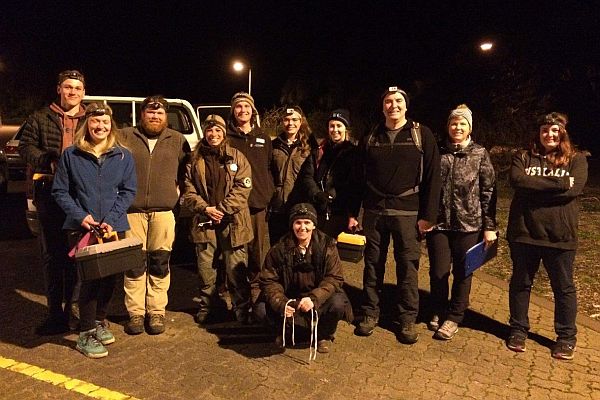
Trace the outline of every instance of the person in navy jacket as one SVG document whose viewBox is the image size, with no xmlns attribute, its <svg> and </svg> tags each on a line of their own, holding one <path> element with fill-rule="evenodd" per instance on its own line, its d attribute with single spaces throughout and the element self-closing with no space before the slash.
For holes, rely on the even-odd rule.
<svg viewBox="0 0 600 400">
<path fill-rule="evenodd" d="M 63 226 L 71 244 L 76 243 L 83 233 L 97 227 L 109 233 L 115 231 L 122 237 L 124 232 L 128 230 L 127 210 L 134 200 L 137 185 L 134 161 L 131 152 L 122 146 L 119 141 L 119 134 L 109 106 L 99 103 L 92 103 L 86 109 L 84 126 L 78 130 L 74 138 L 74 144 L 66 149 L 61 156 L 54 180 L 52 195 L 67 216 Z M 115 341 L 113 334 L 108 330 L 107 312 L 116 282 L 116 274 L 99 279 L 83 281 L 79 297 L 80 317 L 80 333 L 76 348 L 85 355 L 91 358 L 107 357 L 108 352 L 104 346 Z"/>
</svg>

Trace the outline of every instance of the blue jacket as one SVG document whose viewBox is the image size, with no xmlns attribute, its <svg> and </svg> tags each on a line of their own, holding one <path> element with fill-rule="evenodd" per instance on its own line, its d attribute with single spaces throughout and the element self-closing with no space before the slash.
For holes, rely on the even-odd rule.
<svg viewBox="0 0 600 400">
<path fill-rule="evenodd" d="M 54 179 L 52 194 L 54 198 L 66 214 L 66 219 L 62 229 L 78 230 L 82 229 L 81 222 L 90 213 L 98 223 L 102 220 L 112 226 L 113 230 L 120 232 L 129 230 L 126 212 L 134 200 L 137 184 L 135 166 L 132 154 L 129 150 L 119 147 L 115 147 L 99 158 L 72 145 L 63 152 Z"/>
</svg>

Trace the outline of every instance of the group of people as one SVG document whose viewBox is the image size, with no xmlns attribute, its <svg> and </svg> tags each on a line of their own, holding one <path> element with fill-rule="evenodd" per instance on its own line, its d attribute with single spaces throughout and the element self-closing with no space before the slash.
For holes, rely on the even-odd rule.
<svg viewBox="0 0 600 400">
<path fill-rule="evenodd" d="M 169 261 L 175 234 L 175 211 L 179 206 L 193 213 L 190 236 L 195 245 L 199 283 L 199 307 L 194 319 L 201 325 L 227 311 L 217 286 L 220 278 L 228 285 L 234 317 L 243 324 L 258 322 L 283 329 L 276 342 L 285 346 L 287 324 L 308 328 L 317 352 L 329 352 L 339 320 L 354 321 L 352 306 L 343 289 L 343 273 L 335 239 L 340 232 L 363 230 L 366 237 L 361 312 L 354 334 L 370 337 L 379 322 L 388 247 L 392 238 L 397 280 L 394 308 L 398 341 L 409 345 L 418 341 L 416 323 L 419 306 L 418 275 L 421 240 L 425 237 L 430 258 L 431 310 L 427 326 L 438 340 L 452 340 L 468 309 L 472 275 L 465 272 L 465 252 L 479 241 L 490 247 L 498 238 L 496 219 L 496 175 L 487 150 L 473 140 L 473 115 L 467 105 L 460 105 L 448 116 L 447 135 L 438 143 L 430 129 L 406 116 L 410 100 L 406 92 L 395 86 L 387 88 L 380 98 L 383 120 L 356 144 L 350 139 L 350 113 L 342 108 L 329 113 L 326 139 L 317 141 L 300 106 L 285 107 L 281 117 L 281 133 L 272 140 L 257 124 L 258 112 L 251 94 L 240 92 L 232 96 L 230 120 L 211 114 L 203 123 L 204 138 L 192 151 L 182 134 L 167 127 L 168 102 L 162 96 L 150 96 L 142 102 L 140 126 L 118 130 L 109 106 L 101 103 L 81 104 L 85 93 L 85 78 L 78 70 L 60 72 L 57 85 L 58 101 L 28 117 L 20 143 L 20 153 L 38 175 L 34 199 L 41 225 L 40 241 L 47 288 L 48 318 L 38 329 L 39 334 L 53 334 L 79 328 L 78 350 L 90 358 L 107 356 L 106 345 L 116 341 L 105 318 L 116 281 L 115 275 L 91 281 L 79 281 L 68 251 L 91 227 L 141 240 L 145 262 L 124 273 L 125 304 L 129 314 L 124 331 L 130 335 L 163 333 L 170 280 Z M 525 351 L 530 290 L 541 260 L 548 272 L 556 300 L 555 325 L 557 340 L 551 356 L 571 360 L 576 344 L 576 300 L 573 267 L 577 238 L 577 196 L 581 194 L 587 178 L 587 160 L 570 142 L 563 113 L 546 114 L 528 149 L 515 153 L 509 179 L 515 191 L 510 211 L 507 234 L 514 266 L 509 291 L 511 318 L 507 348 L 519 352 Z"/>
</svg>

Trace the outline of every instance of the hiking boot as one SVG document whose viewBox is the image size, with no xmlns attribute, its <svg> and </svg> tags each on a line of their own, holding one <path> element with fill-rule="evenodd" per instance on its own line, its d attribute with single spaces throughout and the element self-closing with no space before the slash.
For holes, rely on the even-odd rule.
<svg viewBox="0 0 600 400">
<path fill-rule="evenodd" d="M 418 333 L 415 330 L 415 323 L 406 323 L 402 325 L 402 326 L 398 334 L 397 333 L 397 338 L 401 343 L 406 344 L 413 344 L 417 342 L 419 337 Z"/>
<path fill-rule="evenodd" d="M 95 332 L 96 337 L 103 345 L 107 345 L 115 342 L 115 338 L 111 331 L 108 328 L 110 324 L 106 319 L 102 321 L 96 321 L 96 334 Z"/>
<path fill-rule="evenodd" d="M 61 316 L 49 316 L 44 322 L 35 329 L 35 334 L 43 336 L 48 336 L 60 334 L 65 333 L 69 331 L 69 327 L 66 320 Z"/>
<path fill-rule="evenodd" d="M 439 323 L 440 319 L 438 315 L 433 315 L 427 325 L 429 330 L 434 332 L 438 330 L 439 328 Z"/>
<path fill-rule="evenodd" d="M 515 334 L 511 334 L 506 341 L 506 346 L 511 350 L 517 352 L 525 352 L 526 350 L 526 344 L 525 346 L 526 337 L 521 335 Z"/>
<path fill-rule="evenodd" d="M 434 338 L 442 340 L 449 340 L 453 338 L 458 331 L 458 325 L 455 321 L 446 320 L 438 330 L 434 333 Z"/>
<path fill-rule="evenodd" d="M 194 321 L 198 324 L 202 325 L 203 324 L 208 320 L 209 314 L 208 310 L 202 309 L 196 313 L 194 317 Z"/>
<path fill-rule="evenodd" d="M 332 345 L 333 344 L 332 340 L 328 339 L 322 339 L 317 342 L 317 352 L 325 354 L 325 353 L 329 353 Z"/>
<path fill-rule="evenodd" d="M 77 342 L 76 349 L 86 356 L 90 358 L 100 358 L 108 356 L 108 351 L 100 341 L 96 337 L 96 329 L 92 329 L 92 330 L 81 332 Z"/>
<path fill-rule="evenodd" d="M 574 357 L 574 352 L 576 348 L 575 344 L 571 344 L 563 342 L 557 342 L 554 346 L 551 353 L 552 357 L 557 359 L 566 360 L 572 360 Z"/>
<path fill-rule="evenodd" d="M 149 315 L 148 326 L 147 332 L 151 335 L 155 335 L 162 334 L 165 330 L 165 315 L 154 313 Z"/>
<path fill-rule="evenodd" d="M 129 320 L 126 324 L 124 329 L 127 334 L 132 335 L 136 335 L 140 334 L 144 332 L 144 316 L 140 315 L 132 315 Z"/>
<path fill-rule="evenodd" d="M 365 315 L 363 319 L 359 323 L 354 332 L 357 336 L 370 336 L 373 332 L 378 323 L 378 318 L 373 316 Z"/>
</svg>

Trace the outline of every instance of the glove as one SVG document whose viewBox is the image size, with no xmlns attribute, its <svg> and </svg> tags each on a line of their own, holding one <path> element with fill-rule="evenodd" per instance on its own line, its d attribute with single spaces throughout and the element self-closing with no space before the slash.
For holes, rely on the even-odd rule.
<svg viewBox="0 0 600 400">
<path fill-rule="evenodd" d="M 323 191 L 321 191 L 316 193 L 313 197 L 313 202 L 314 200 L 315 204 L 323 208 L 331 201 L 330 196 L 327 192 Z"/>
</svg>

